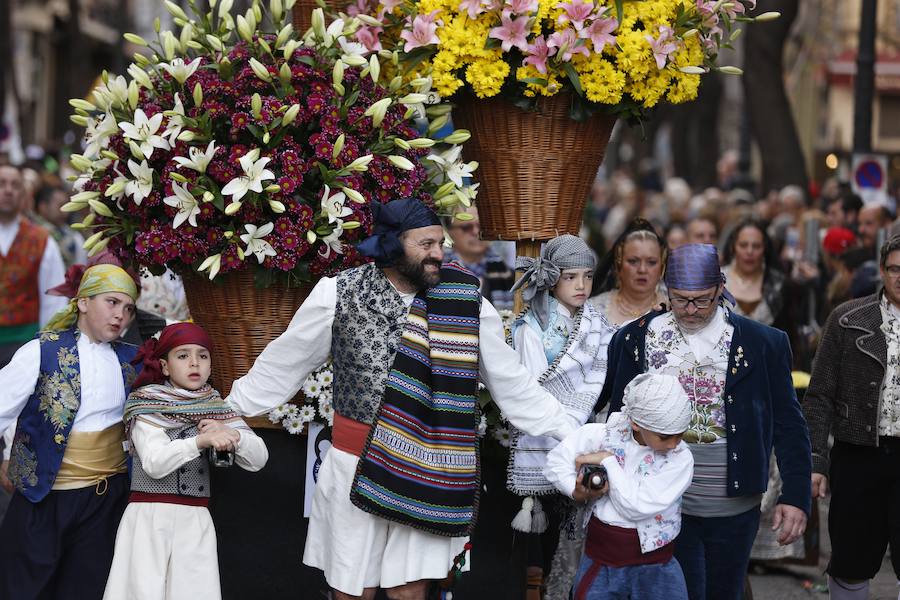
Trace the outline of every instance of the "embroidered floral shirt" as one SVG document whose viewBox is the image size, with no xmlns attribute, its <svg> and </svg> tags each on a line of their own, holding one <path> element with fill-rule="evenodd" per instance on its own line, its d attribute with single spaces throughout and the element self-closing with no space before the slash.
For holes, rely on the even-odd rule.
<svg viewBox="0 0 900 600">
<path fill-rule="evenodd" d="M 604 450 L 614 454 L 601 463 L 608 471 L 609 493 L 595 502 L 590 513 L 603 522 L 617 527 L 637 529 L 643 553 L 653 551 L 674 541 L 681 529 L 681 498 L 691 482 L 693 469 L 693 456 L 683 441 L 673 451 L 657 452 L 635 441 L 629 420 L 621 413 L 613 413 L 605 424 L 590 423 L 585 425 L 566 438 L 549 453 L 544 474 L 562 493 L 572 496 L 576 482 L 575 458 L 579 456 Z"/>
<path fill-rule="evenodd" d="M 879 436 L 887 436 L 900 437 L 900 311 L 884 297 L 881 302 L 882 322 L 881 328 L 887 344 L 887 361 L 885 367 L 885 375 L 882 383 L 878 427 Z"/>
<path fill-rule="evenodd" d="M 647 372 L 669 374 L 677 377 L 692 402 L 693 410 L 690 427 L 682 439 L 689 443 L 714 443 L 726 437 L 724 404 L 723 395 L 734 327 L 726 320 L 725 309 L 719 308 L 712 321 L 704 329 L 692 334 L 685 335 L 677 324 L 674 314 L 670 312 L 656 318 L 649 324 L 646 336 L 646 350 Z"/>
</svg>

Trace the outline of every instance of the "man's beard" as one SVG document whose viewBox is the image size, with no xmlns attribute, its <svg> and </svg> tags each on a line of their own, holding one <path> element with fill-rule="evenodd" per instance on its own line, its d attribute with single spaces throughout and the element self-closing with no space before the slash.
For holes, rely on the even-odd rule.
<svg viewBox="0 0 900 600">
<path fill-rule="evenodd" d="M 394 265 L 398 273 L 405 278 L 418 289 L 427 289 L 437 285 L 440 281 L 440 270 L 433 274 L 425 272 L 426 265 L 435 265 L 439 270 L 441 266 L 441 262 L 433 259 L 426 259 L 417 263 L 411 261 L 408 257 L 404 255 Z"/>
</svg>

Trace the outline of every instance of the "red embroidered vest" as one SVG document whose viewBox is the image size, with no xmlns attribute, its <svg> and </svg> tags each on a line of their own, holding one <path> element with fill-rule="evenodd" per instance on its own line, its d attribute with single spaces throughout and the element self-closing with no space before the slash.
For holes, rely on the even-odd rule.
<svg viewBox="0 0 900 600">
<path fill-rule="evenodd" d="M 0 258 L 0 326 L 13 326 L 37 323 L 39 319 L 39 282 L 38 278 L 40 265 L 47 242 L 48 232 L 23 218 L 19 224 L 19 230 L 7 255 Z"/>
</svg>

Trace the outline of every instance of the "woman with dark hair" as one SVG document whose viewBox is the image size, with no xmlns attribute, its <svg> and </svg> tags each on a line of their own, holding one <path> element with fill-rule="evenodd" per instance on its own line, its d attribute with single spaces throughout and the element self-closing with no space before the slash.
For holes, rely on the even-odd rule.
<svg viewBox="0 0 900 600">
<path fill-rule="evenodd" d="M 611 250 L 600 263 L 594 278 L 593 294 L 589 301 L 599 310 L 616 329 L 647 313 L 665 301 L 665 297 L 658 290 L 663 275 L 667 253 L 666 242 L 646 219 L 636 218 L 616 241 Z"/>
<path fill-rule="evenodd" d="M 757 321 L 786 331 L 792 340 L 794 336 L 793 327 L 788 327 L 783 293 L 786 277 L 777 267 L 777 260 L 772 243 L 762 223 L 754 219 L 746 219 L 738 224 L 731 232 L 726 242 L 723 255 L 723 272 L 727 279 L 727 287 L 736 300 L 735 312 Z"/>
</svg>

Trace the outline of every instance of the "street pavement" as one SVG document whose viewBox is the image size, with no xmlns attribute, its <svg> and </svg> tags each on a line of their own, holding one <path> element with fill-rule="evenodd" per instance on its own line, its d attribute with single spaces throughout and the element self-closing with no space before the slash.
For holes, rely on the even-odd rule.
<svg viewBox="0 0 900 600">
<path fill-rule="evenodd" d="M 828 596 L 824 571 L 830 555 L 831 548 L 827 530 L 828 512 L 828 499 L 819 502 L 822 546 L 819 567 L 810 567 L 788 566 L 763 570 L 754 569 L 750 576 L 753 600 L 827 600 Z M 869 600 L 897 600 L 899 588 L 887 554 L 880 570 L 870 587 Z"/>
</svg>

